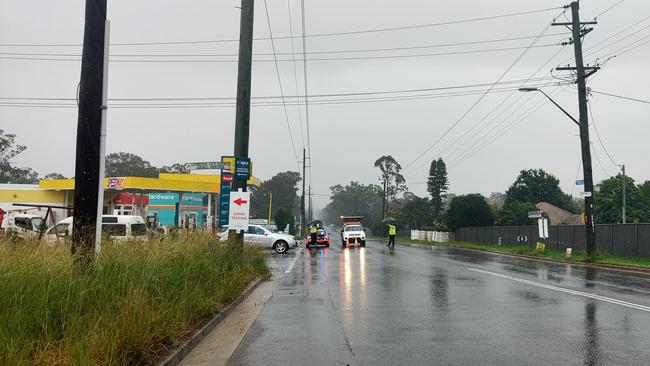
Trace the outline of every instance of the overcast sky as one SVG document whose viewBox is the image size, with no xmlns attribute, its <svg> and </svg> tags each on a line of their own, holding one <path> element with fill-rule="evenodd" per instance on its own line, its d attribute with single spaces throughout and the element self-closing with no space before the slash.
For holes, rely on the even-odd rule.
<svg viewBox="0 0 650 366">
<path fill-rule="evenodd" d="M 308 62 L 308 82 L 310 95 L 425 89 L 473 84 L 488 84 L 479 88 L 420 92 L 416 95 L 456 91 L 485 91 L 518 58 L 533 39 L 407 50 L 327 54 L 310 52 L 427 46 L 539 35 L 561 10 L 555 10 L 518 16 L 432 27 L 307 38 L 308 58 L 356 58 L 344 60 L 314 60 Z M 572 122 L 538 93 L 523 95 L 509 91 L 488 94 L 441 141 L 403 172 L 411 192 L 424 196 L 429 160 L 442 156 L 448 163 L 450 191 L 457 194 L 505 191 L 521 169 L 542 168 L 558 177 L 564 192 L 578 194 L 574 183 L 580 160 L 579 132 Z M 379 174 L 372 164 L 381 155 L 391 154 L 405 167 L 437 141 L 483 94 L 448 97 L 313 105 L 309 107 L 312 172 L 316 206 L 328 203 L 329 186 L 350 182 L 377 183 Z M 49 1 L 1 0 L 0 6 L 0 97 L 74 98 L 79 77 L 80 62 L 12 59 L 6 57 L 75 58 L 43 54 L 79 54 L 82 48 L 59 45 L 82 43 L 84 1 L 79 0 Z M 217 108 L 109 109 L 107 152 L 129 151 L 139 155 L 157 166 L 187 161 L 212 161 L 232 153 L 235 109 L 221 106 Z M 111 62 L 108 91 L 110 99 L 135 98 L 235 97 L 236 86 L 236 56 L 200 57 L 195 54 L 237 54 L 237 42 L 210 43 L 145 46 L 112 46 L 114 60 L 162 60 L 154 57 L 116 56 L 140 54 L 174 54 L 176 60 L 221 60 L 229 62 L 138 63 Z M 465 0 L 449 1 L 305 0 L 307 35 L 414 26 L 564 6 L 565 1 Z M 238 39 L 239 1 L 108 0 L 112 43 L 125 43 Z M 644 44 L 650 37 L 650 3 L 643 0 L 627 0 L 598 17 L 599 23 L 584 40 L 587 63 L 616 54 L 588 83 L 593 90 L 650 100 L 650 43 Z M 77 114 L 76 108 L 8 107 L 8 100 L 0 100 L 0 128 L 18 135 L 18 142 L 29 148 L 15 160 L 16 165 L 31 167 L 43 175 L 54 171 L 73 176 Z M 650 105 L 595 94 L 590 98 L 597 129 L 610 156 L 619 164 L 626 163 L 628 174 L 638 181 L 650 179 L 647 158 L 650 152 Z M 282 106 L 257 106 L 252 109 L 250 147 L 256 176 L 266 180 L 279 171 L 298 170 Z M 548 77 L 552 67 L 573 62 L 572 46 L 534 47 L 502 77 L 502 81 L 527 79 L 542 66 L 536 77 Z M 273 36 L 289 36 L 289 6 L 295 35 L 301 34 L 300 1 L 268 0 Z M 280 92 L 274 62 L 256 62 L 253 66 L 253 96 L 279 96 Z M 297 86 L 292 62 L 281 61 L 279 66 L 285 96 L 304 94 L 302 63 L 297 63 Z M 619 170 L 606 155 L 592 128 L 594 179 L 598 182 Z M 548 86 L 544 89 L 577 118 L 577 96 L 574 85 Z M 296 103 L 286 107 L 298 155 L 307 141 L 304 109 L 302 130 Z M 619 0 L 582 0 L 581 19 L 588 20 L 611 7 Z M 269 37 L 264 1 L 255 3 L 255 37 Z M 517 48 L 505 51 L 414 57 L 362 59 L 358 56 L 386 56 L 460 52 L 497 48 Z M 535 45 L 553 45 L 566 39 L 566 29 L 551 27 Z M 271 41 L 255 41 L 254 53 L 271 53 Z M 291 53 L 291 41 L 282 39 L 276 41 L 277 53 Z M 10 44 L 57 44 L 49 47 L 6 46 Z M 600 44 L 598 43 L 640 21 L 637 25 Z M 297 53 L 302 51 L 300 38 L 293 41 Z M 401 96 L 408 94 L 372 95 L 366 98 Z M 272 61 L 272 56 L 258 55 L 255 59 Z M 544 63 L 559 50 L 559 54 L 543 67 Z M 495 88 L 521 86 L 509 83 Z M 285 61 L 292 57 L 288 54 L 278 56 Z"/>
</svg>

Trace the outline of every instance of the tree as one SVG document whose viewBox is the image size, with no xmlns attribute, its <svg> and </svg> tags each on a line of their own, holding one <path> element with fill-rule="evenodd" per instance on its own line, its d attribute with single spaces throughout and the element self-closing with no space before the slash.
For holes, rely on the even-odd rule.
<svg viewBox="0 0 650 366">
<path fill-rule="evenodd" d="M 595 219 L 597 223 L 622 223 L 622 176 L 620 174 L 615 177 L 608 178 L 600 183 L 594 197 L 595 203 Z M 643 222 L 650 219 L 648 211 L 650 206 L 641 188 L 634 184 L 634 179 L 628 176 L 625 180 L 626 190 L 626 210 L 627 222 Z"/>
<path fill-rule="evenodd" d="M 419 230 L 426 226 L 432 226 L 436 217 L 432 208 L 432 202 L 426 198 L 418 197 L 412 194 L 404 195 L 407 196 L 403 206 L 401 209 L 401 221 L 409 226 L 409 228 Z"/>
<path fill-rule="evenodd" d="M 65 179 L 67 178 L 63 175 L 59 173 L 54 172 L 46 175 L 41 179 L 46 180 L 54 180 Z"/>
<path fill-rule="evenodd" d="M 287 209 L 280 208 L 275 211 L 274 217 L 275 223 L 275 224 L 279 232 L 280 231 L 284 231 L 287 226 L 289 222 L 289 216 L 292 216 Z"/>
<path fill-rule="evenodd" d="M 448 179 L 446 165 L 442 158 L 432 161 L 429 170 L 429 176 L 427 182 L 427 189 L 431 196 L 431 206 L 433 210 L 434 217 L 437 219 L 444 210 L 444 206 L 448 187 Z"/>
<path fill-rule="evenodd" d="M 392 156 L 388 155 L 389 156 L 383 156 L 376 160 L 374 164 L 375 167 L 380 169 L 381 173 L 381 181 L 383 182 L 382 205 L 382 215 L 388 210 L 391 202 L 396 198 L 397 194 L 406 190 L 405 181 L 404 177 L 400 174 L 401 166 Z"/>
<path fill-rule="evenodd" d="M 453 231 L 461 227 L 482 226 L 489 226 L 494 224 L 494 216 L 485 199 L 486 198 L 479 194 L 470 194 L 456 197 L 451 201 L 449 209 L 447 212 L 447 226 Z"/>
<path fill-rule="evenodd" d="M 498 215 L 497 222 L 500 225 L 528 225 L 532 224 L 532 220 L 528 217 L 528 212 L 538 210 L 532 203 L 528 202 L 515 202 L 517 201 L 509 203 L 510 204 L 502 210 L 497 211 Z"/>
<path fill-rule="evenodd" d="M 530 169 L 521 171 L 515 182 L 511 185 L 506 193 L 505 207 L 509 207 L 515 202 L 527 202 L 534 205 L 540 202 L 546 202 L 569 211 L 574 209 L 569 196 L 562 192 L 559 186 L 559 180 L 554 176 L 541 169 Z"/>
<path fill-rule="evenodd" d="M 648 180 L 638 186 L 642 193 L 645 198 L 645 199 L 649 206 L 650 206 L 650 180 Z"/>
<path fill-rule="evenodd" d="M 489 197 L 488 200 L 489 204 L 494 206 L 495 208 L 499 210 L 503 208 L 506 200 L 506 196 L 504 193 L 498 192 L 492 192 Z"/>
<path fill-rule="evenodd" d="M 299 212 L 298 184 L 301 180 L 301 175 L 296 172 L 288 171 L 279 173 L 268 180 L 261 183 L 260 187 L 251 187 L 251 216 L 266 218 L 268 215 L 270 194 L 272 194 L 272 204 L 274 209 L 286 209 L 292 216 Z"/>
<path fill-rule="evenodd" d="M 364 216 L 364 224 L 368 225 L 382 219 L 382 215 L 381 211 L 382 205 L 382 188 L 376 185 L 364 185 L 354 181 L 345 186 L 337 185 L 330 187 L 331 193 L 330 197 L 331 201 L 323 210 L 325 221 L 332 223 L 338 223 L 340 220 L 340 216 L 357 215 Z"/>
<path fill-rule="evenodd" d="M 121 152 L 113 153 L 107 155 L 105 159 L 105 175 L 111 177 L 130 176 L 145 177 L 149 177 L 153 178 L 158 176 L 158 170 L 156 167 L 152 166 L 150 162 L 145 160 L 139 156 L 131 153 Z"/>
<path fill-rule="evenodd" d="M 175 163 L 170 166 L 164 166 L 160 168 L 159 169 L 159 173 L 170 173 L 185 174 L 189 174 L 190 170 L 186 169 L 184 164 L 179 163 Z"/>
<path fill-rule="evenodd" d="M 15 144 L 16 134 L 7 134 L 4 130 L 0 129 L 0 183 L 29 184 L 38 182 L 38 173 L 29 168 L 21 168 L 12 166 L 10 160 L 22 153 L 27 147 L 23 145 L 19 145 Z"/>
</svg>

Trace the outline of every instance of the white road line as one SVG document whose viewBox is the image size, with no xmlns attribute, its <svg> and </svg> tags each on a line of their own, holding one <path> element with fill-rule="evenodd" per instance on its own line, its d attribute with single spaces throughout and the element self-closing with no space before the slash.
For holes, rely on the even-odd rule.
<svg viewBox="0 0 650 366">
<path fill-rule="evenodd" d="M 296 253 L 294 260 L 293 260 L 288 268 L 284 273 L 290 273 L 293 269 L 296 262 L 299 256 L 299 252 L 297 255 Z"/>
<path fill-rule="evenodd" d="M 518 278 L 512 276 L 484 270 L 472 268 L 467 269 L 473 272 L 480 273 L 514 281 L 534 286 L 561 292 L 578 296 L 589 298 L 606 302 L 630 308 L 647 312 L 650 312 L 650 306 L 640 305 L 599 295 L 555 286 Z"/>
</svg>

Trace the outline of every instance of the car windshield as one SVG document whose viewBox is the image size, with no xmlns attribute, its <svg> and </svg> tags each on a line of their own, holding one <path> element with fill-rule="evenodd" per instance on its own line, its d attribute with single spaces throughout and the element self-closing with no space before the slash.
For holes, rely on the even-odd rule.
<svg viewBox="0 0 650 366">
<path fill-rule="evenodd" d="M 44 223 L 43 219 L 39 217 L 34 217 L 30 219 L 32 220 L 31 221 L 35 230 L 39 230 L 43 227 Z"/>
<path fill-rule="evenodd" d="M 345 227 L 344 231 L 348 232 L 349 231 L 363 231 L 362 227 L 359 225 L 350 225 Z"/>
</svg>

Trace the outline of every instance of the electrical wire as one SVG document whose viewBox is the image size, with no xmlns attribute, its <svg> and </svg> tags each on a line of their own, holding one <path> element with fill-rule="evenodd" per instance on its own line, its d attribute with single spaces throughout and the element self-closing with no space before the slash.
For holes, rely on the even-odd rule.
<svg viewBox="0 0 650 366">
<path fill-rule="evenodd" d="M 288 129 L 290 140 L 296 161 L 300 166 L 300 160 L 298 156 L 293 137 L 293 133 L 292 133 L 288 115 L 287 107 L 284 94 L 281 78 L 279 67 L 275 53 L 275 44 L 273 40 L 273 36 L 271 22 L 268 7 L 267 0 L 264 0 L 264 3 L 269 34 L 271 41 L 272 48 L 275 60 L 275 66 L 279 88 L 285 117 L 286 124 Z"/>
<path fill-rule="evenodd" d="M 587 100 L 589 113 L 591 120 L 591 124 L 594 128 L 594 132 L 595 131 L 599 142 L 602 149 L 612 164 L 618 167 L 621 165 L 615 162 L 615 161 L 609 153 L 605 146 L 597 128 L 595 120 L 593 116 L 593 113 L 591 104 L 590 100 Z"/>
<path fill-rule="evenodd" d="M 294 77 L 295 91 L 297 97 L 299 94 L 298 78 L 297 69 L 297 63 L 295 55 L 296 55 L 294 46 L 293 25 L 291 7 L 291 0 L 287 0 L 288 14 L 289 28 L 291 39 L 291 44 L 292 64 Z M 302 115 L 302 111 L 300 105 L 297 105 L 297 110 L 299 119 L 300 133 L 303 151 L 305 148 L 305 139 L 303 125 Z"/>
<path fill-rule="evenodd" d="M 604 92 L 598 91 L 592 89 L 588 90 L 592 93 L 604 95 L 608 96 L 622 99 L 632 101 L 638 102 L 646 104 L 650 104 L 650 101 L 634 98 L 618 95 Z"/>
<path fill-rule="evenodd" d="M 464 120 L 485 97 L 488 93 L 482 95 L 458 119 L 432 144 L 407 165 L 406 164 L 405 171 L 426 154 L 441 141 L 457 126 Z M 528 52 L 537 42 L 551 27 L 551 23 L 549 23 L 542 31 L 529 45 L 499 77 L 490 87 L 489 91 L 509 73 L 512 69 Z"/>
<path fill-rule="evenodd" d="M 600 13 L 594 17 L 593 18 L 594 20 L 610 11 L 625 1 L 626 0 L 621 0 L 619 1 L 613 5 L 609 7 L 605 10 Z"/>
<path fill-rule="evenodd" d="M 309 55 L 332 54 L 363 53 L 398 51 L 438 48 L 453 47 L 465 45 L 473 45 L 504 42 L 531 39 L 536 38 L 536 36 L 525 36 L 523 37 L 515 37 L 474 41 L 412 46 L 375 48 L 363 49 L 329 50 L 313 51 L 306 53 Z M 121 54 L 111 54 L 111 57 L 238 57 L 237 53 L 221 54 L 194 54 L 188 53 L 144 54 L 140 53 L 132 54 Z M 9 56 L 42 56 L 65 57 L 81 57 L 80 53 L 61 53 L 25 52 L 0 52 L 0 55 Z M 292 45 L 292 52 L 278 52 L 274 55 L 283 56 L 293 56 L 297 55 Z M 544 35 L 544 37 L 555 37 L 563 35 L 567 35 L 570 33 L 556 33 L 554 34 Z M 254 53 L 253 56 L 273 56 L 273 53 Z M 293 23 L 290 18 L 290 25 Z"/>
<path fill-rule="evenodd" d="M 564 8 L 562 7 L 554 7 L 550 8 L 509 13 L 484 17 L 470 18 L 443 22 L 422 24 L 407 26 L 371 29 L 315 34 L 308 35 L 304 34 L 300 37 L 307 38 L 327 37 L 351 35 L 385 32 L 434 27 L 498 19 L 547 12 Z M 219 43 L 236 42 L 240 39 L 231 39 L 207 40 L 177 41 L 151 42 L 133 42 L 111 43 L 111 46 L 144 46 L 167 45 L 190 44 Z M 0 44 L 0 47 L 81 47 L 81 44 Z M 275 37 L 276 40 L 285 39 L 293 39 L 292 36 Z M 269 38 L 255 38 L 256 41 L 265 40 L 269 40 Z"/>
<path fill-rule="evenodd" d="M 545 44 L 531 47 L 507 47 L 487 49 L 430 53 L 426 53 L 399 55 L 386 55 L 364 56 L 340 57 L 310 58 L 309 61 L 317 61 L 321 62 L 328 61 L 343 61 L 376 60 L 390 59 L 413 58 L 432 57 L 471 54 L 490 53 L 533 48 L 544 48 L 557 46 L 557 44 Z M 111 63 L 166 63 L 170 64 L 179 63 L 238 63 L 237 59 L 226 60 L 216 59 L 137 59 L 137 57 L 178 57 L 180 56 L 154 55 L 150 55 L 138 56 L 134 59 L 115 59 L 118 55 L 113 55 L 110 60 Z M 1 55 L 0 59 L 9 60 L 44 61 L 73 62 L 81 62 L 81 58 L 70 58 L 67 56 L 61 56 L 68 58 L 50 57 L 12 56 L 7 56 Z M 293 62 L 293 59 L 253 59 L 252 62 L 260 63 L 273 62 Z M 190 55 L 187 57 L 196 57 L 200 56 L 213 57 L 217 55 Z M 306 62 L 306 55 L 303 53 L 303 59 L 298 61 Z"/>
</svg>

